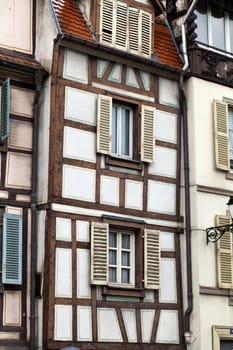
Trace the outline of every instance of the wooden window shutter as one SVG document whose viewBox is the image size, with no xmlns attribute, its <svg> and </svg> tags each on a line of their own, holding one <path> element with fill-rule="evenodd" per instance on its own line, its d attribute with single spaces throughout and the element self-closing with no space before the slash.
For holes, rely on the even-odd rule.
<svg viewBox="0 0 233 350">
<path fill-rule="evenodd" d="M 218 283 L 218 287 L 223 288 L 232 288 L 232 274 L 233 270 L 232 265 L 232 235 L 230 232 L 226 232 L 216 243 L 217 253 L 217 267 Z M 216 225 L 218 226 L 222 226 L 226 225 L 231 224 L 231 220 L 230 217 L 222 215 L 217 215 L 216 218 Z"/>
<path fill-rule="evenodd" d="M 131 50 L 137 52 L 138 52 L 139 46 L 139 10 L 131 7 L 129 7 L 129 11 L 128 15 L 129 21 L 129 50 Z"/>
<path fill-rule="evenodd" d="M 10 79 L 8 78 L 2 83 L 1 92 L 1 128 L 0 141 L 3 142 L 6 140 L 9 135 L 9 129 L 10 109 Z"/>
<path fill-rule="evenodd" d="M 96 223 L 92 223 L 91 236 L 91 283 L 97 285 L 106 285 L 108 281 L 108 243 L 109 225 L 106 223 Z"/>
<path fill-rule="evenodd" d="M 145 229 L 144 236 L 144 261 L 145 259 L 144 266 L 144 284 L 145 288 L 150 289 L 159 289 L 160 285 L 160 252 L 159 235 L 159 231 L 147 229 Z"/>
<path fill-rule="evenodd" d="M 127 5 L 124 3 L 119 2 L 117 3 L 116 16 L 116 36 L 115 40 L 116 46 L 119 46 L 123 48 L 126 48 L 127 44 L 127 24 L 128 20 L 127 11 Z"/>
<path fill-rule="evenodd" d="M 142 104 L 141 115 L 141 160 L 147 162 L 154 162 L 155 146 L 154 136 L 155 132 L 154 130 L 155 128 L 155 109 L 156 108 L 143 105 Z"/>
<path fill-rule="evenodd" d="M 20 215 L 5 213 L 3 216 L 3 239 L 2 262 L 2 283 L 18 285 L 22 284 L 22 216 Z"/>
<path fill-rule="evenodd" d="M 152 39 L 151 26 L 152 21 L 151 19 L 152 15 L 148 13 L 143 11 L 141 13 L 141 53 L 147 57 L 151 55 L 151 37 Z"/>
<path fill-rule="evenodd" d="M 112 131 L 111 132 L 112 124 L 112 98 L 108 96 L 103 95 L 99 95 L 98 97 L 97 120 L 97 152 L 105 154 L 111 154 L 111 147 L 112 135 L 111 137 Z"/>
<path fill-rule="evenodd" d="M 229 145 L 229 141 L 228 118 L 228 106 L 226 102 L 214 100 L 214 118 L 215 140 L 215 144 L 216 164 L 217 169 L 228 170 L 230 169 Z"/>
<path fill-rule="evenodd" d="M 102 0 L 101 5 L 102 5 L 101 10 L 101 17 L 100 21 L 101 25 L 101 40 L 108 43 L 113 43 L 114 31 L 114 26 L 115 28 L 114 21 L 114 5 L 112 0 Z"/>
</svg>

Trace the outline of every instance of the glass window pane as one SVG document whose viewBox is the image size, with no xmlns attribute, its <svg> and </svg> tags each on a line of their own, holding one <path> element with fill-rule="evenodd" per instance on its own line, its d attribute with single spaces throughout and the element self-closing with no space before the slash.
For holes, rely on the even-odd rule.
<svg viewBox="0 0 233 350">
<path fill-rule="evenodd" d="M 229 17 L 229 27 L 230 43 L 230 51 L 233 52 L 233 14 L 230 14 Z"/>
<path fill-rule="evenodd" d="M 128 252 L 124 252 L 123 250 L 121 257 L 121 265 L 124 266 L 128 266 L 129 268 L 130 264 L 130 253 Z"/>
<path fill-rule="evenodd" d="M 208 44 L 208 37 L 207 12 L 206 6 L 198 6 L 198 8 L 196 12 L 195 10 L 196 17 L 197 15 L 196 22 L 197 26 L 196 30 L 197 38 L 198 41 L 203 43 Z"/>
<path fill-rule="evenodd" d="M 221 341 L 220 344 L 220 350 L 233 350 L 233 342 L 229 341 Z"/>
<path fill-rule="evenodd" d="M 117 265 L 117 254 L 115 253 L 118 253 L 114 250 L 109 250 L 109 264 L 112 265 Z"/>
<path fill-rule="evenodd" d="M 122 249 L 130 249 L 130 235 L 126 234 L 122 234 Z"/>
<path fill-rule="evenodd" d="M 110 232 L 109 235 L 109 247 L 114 248 L 118 247 L 117 246 L 117 233 L 114 232 Z"/>
<path fill-rule="evenodd" d="M 116 272 L 116 268 L 110 267 L 109 270 L 109 281 L 112 282 L 116 282 L 117 281 L 116 278 L 116 274 L 117 276 Z"/>
<path fill-rule="evenodd" d="M 112 153 L 117 154 L 117 107 L 113 106 L 112 109 Z"/>
<path fill-rule="evenodd" d="M 225 50 L 225 27 L 224 14 L 220 12 L 222 11 L 212 9 L 211 12 L 211 16 L 212 42 L 212 46 L 220 49 Z"/>
<path fill-rule="evenodd" d="M 127 156 L 131 155 L 130 154 L 130 114 L 129 110 L 125 109 L 122 109 L 121 120 L 121 154 Z"/>
<path fill-rule="evenodd" d="M 129 284 L 130 282 L 130 270 L 126 269 L 122 269 L 121 280 L 122 283 L 126 283 Z"/>
</svg>

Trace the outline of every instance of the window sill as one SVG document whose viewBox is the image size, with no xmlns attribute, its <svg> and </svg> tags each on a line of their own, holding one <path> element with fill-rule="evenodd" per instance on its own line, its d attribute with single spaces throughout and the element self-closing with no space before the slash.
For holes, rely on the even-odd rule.
<svg viewBox="0 0 233 350">
<path fill-rule="evenodd" d="M 104 286 L 103 289 L 103 294 L 109 296 L 134 297 L 140 298 L 144 298 L 145 296 L 145 292 L 141 289 L 137 288 L 136 290 L 135 288 L 131 289 L 116 287 L 112 287 Z"/>
<path fill-rule="evenodd" d="M 122 159 L 124 158 L 115 158 L 110 156 L 106 156 L 105 161 L 106 164 L 112 166 L 127 168 L 134 170 L 136 170 L 141 171 L 143 167 L 143 163 L 141 161 Z"/>
</svg>

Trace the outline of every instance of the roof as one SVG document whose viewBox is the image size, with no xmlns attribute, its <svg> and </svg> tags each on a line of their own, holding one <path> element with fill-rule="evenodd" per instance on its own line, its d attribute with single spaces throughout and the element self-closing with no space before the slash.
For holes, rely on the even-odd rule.
<svg viewBox="0 0 233 350">
<path fill-rule="evenodd" d="M 0 49 L 0 63 L 2 62 L 11 64 L 23 66 L 26 68 L 38 70 L 44 70 L 44 69 L 38 61 L 31 57 L 27 57 L 27 56 L 23 54 L 19 54 L 14 51 L 4 49 Z"/>
<path fill-rule="evenodd" d="M 75 38 L 84 40 L 95 43 L 95 41 L 81 12 L 79 8 L 77 0 L 51 0 L 59 23 L 61 28 L 62 34 L 68 35 Z M 182 65 L 181 61 L 178 55 L 167 26 L 160 22 L 155 24 L 154 43 L 154 51 L 156 54 L 159 63 L 169 66 L 176 69 L 180 69 Z"/>
</svg>

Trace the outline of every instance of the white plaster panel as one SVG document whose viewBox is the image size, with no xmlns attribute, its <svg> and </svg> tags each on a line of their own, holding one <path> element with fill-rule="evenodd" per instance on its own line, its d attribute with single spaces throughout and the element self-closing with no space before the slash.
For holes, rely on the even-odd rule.
<svg viewBox="0 0 233 350">
<path fill-rule="evenodd" d="M 32 53 L 32 2 L 29 0 L 24 0 L 23 2 L 13 1 L 1 1 L 0 24 L 0 46 L 10 49 L 9 48 L 27 53 Z"/>
<path fill-rule="evenodd" d="M 14 207 L 8 206 L 5 208 L 5 212 L 11 214 L 22 215 L 23 213 L 23 209 L 19 207 Z"/>
<path fill-rule="evenodd" d="M 150 343 L 151 339 L 151 335 L 153 324 L 154 317 L 155 313 L 155 310 L 149 310 L 151 309 L 145 310 L 147 309 L 142 309 L 141 312 L 141 324 L 142 338 L 142 342 L 145 343 Z"/>
<path fill-rule="evenodd" d="M 135 310 L 133 309 L 121 309 L 122 314 L 126 331 L 127 333 L 128 341 L 131 342 L 137 342 L 137 338 L 136 321 Z"/>
<path fill-rule="evenodd" d="M 18 149 L 27 150 L 31 150 L 32 148 L 32 123 L 19 120 L 16 120 L 12 119 L 10 123 L 10 128 L 9 141 L 9 147 L 18 148 Z"/>
<path fill-rule="evenodd" d="M 139 88 L 138 82 L 137 79 L 135 72 L 135 70 L 133 68 L 129 67 L 127 67 L 126 80 L 126 84 L 130 86 L 132 86 L 138 88 Z"/>
<path fill-rule="evenodd" d="M 148 72 L 140 71 L 139 71 L 142 81 L 143 85 L 145 89 L 145 90 L 149 91 L 150 89 L 150 74 Z"/>
<path fill-rule="evenodd" d="M 72 251 L 71 249 L 63 248 L 56 248 L 56 252 L 55 273 L 55 296 L 58 297 L 64 297 L 71 298 L 72 296 Z"/>
<path fill-rule="evenodd" d="M 125 183 L 125 207 L 128 208 L 137 209 L 142 210 L 143 202 L 143 184 L 144 183 L 131 180 L 126 180 Z"/>
<path fill-rule="evenodd" d="M 155 137 L 156 139 L 173 143 L 177 143 L 177 115 L 175 114 L 159 110 L 156 110 L 156 120 Z"/>
<path fill-rule="evenodd" d="M 154 303 L 154 290 L 145 290 L 145 296 L 143 300 L 145 302 L 149 302 Z"/>
<path fill-rule="evenodd" d="M 77 297 L 80 298 L 91 298 L 90 276 L 90 251 L 86 249 L 77 249 Z"/>
<path fill-rule="evenodd" d="M 83 91 L 73 88 L 69 87 L 65 87 L 65 113 L 64 117 L 75 121 L 79 121 L 86 124 L 96 125 L 96 107 L 97 95 L 89 92 Z"/>
<path fill-rule="evenodd" d="M 26 195 L 16 195 L 16 201 L 29 202 L 31 201 L 31 197 Z"/>
<path fill-rule="evenodd" d="M 178 344 L 179 342 L 179 335 L 178 316 L 178 312 L 175 310 L 161 310 L 156 339 L 157 344 L 158 343 L 165 343 Z"/>
<path fill-rule="evenodd" d="M 71 198 L 91 202 L 95 202 L 95 182 L 96 174 L 95 170 L 81 168 L 67 165 L 63 165 L 63 188 L 62 193 L 64 198 Z"/>
<path fill-rule="evenodd" d="M 21 326 L 21 292 L 19 291 L 6 291 L 4 292 L 3 303 L 3 325 L 6 326 Z"/>
<path fill-rule="evenodd" d="M 55 305 L 55 313 L 54 334 L 54 338 L 55 340 L 66 341 L 72 340 L 72 306 L 70 305 Z"/>
<path fill-rule="evenodd" d="M 78 341 L 92 341 L 92 318 L 91 307 L 89 306 L 77 306 L 77 331 Z"/>
<path fill-rule="evenodd" d="M 20 338 L 20 333 L 16 332 L 0 332 L 0 340 L 19 340 Z"/>
<path fill-rule="evenodd" d="M 82 160 L 92 162 L 96 162 L 96 136 L 94 133 L 90 132 L 69 127 L 64 127 L 64 139 L 63 156 L 69 158 Z"/>
<path fill-rule="evenodd" d="M 109 80 L 114 82 L 121 83 L 122 69 L 122 65 L 120 64 L 115 64 L 113 67 L 108 79 Z"/>
<path fill-rule="evenodd" d="M 160 283 L 159 296 L 159 300 L 160 302 L 169 303 L 176 303 L 177 301 L 177 295 L 176 274 L 176 261 L 175 259 L 167 258 L 161 258 L 160 263 Z"/>
<path fill-rule="evenodd" d="M 88 242 L 90 241 L 89 226 L 89 222 L 85 221 L 78 221 L 77 219 L 76 224 L 76 239 L 77 241 Z"/>
<path fill-rule="evenodd" d="M 101 176 L 100 196 L 100 201 L 103 205 L 104 204 L 119 206 L 119 178 L 112 177 L 106 176 Z"/>
<path fill-rule="evenodd" d="M 97 308 L 97 312 L 98 332 L 98 341 L 109 342 L 123 342 L 122 337 L 119 325 L 117 316 L 116 311 L 115 309 L 99 308 Z"/>
<path fill-rule="evenodd" d="M 57 217 L 56 220 L 56 239 L 59 240 L 67 241 L 71 241 L 71 221 L 70 219 Z"/>
<path fill-rule="evenodd" d="M 178 107 L 179 103 L 178 104 L 179 98 L 178 83 L 175 81 L 163 78 L 160 78 L 160 82 L 159 87 L 160 87 L 159 94 L 159 100 L 161 104 L 163 104 Z"/>
<path fill-rule="evenodd" d="M 165 213 L 171 214 L 175 214 L 176 206 L 176 186 L 173 184 L 158 182 L 149 179 L 148 184 L 148 209 L 149 211 Z"/>
<path fill-rule="evenodd" d="M 66 50 L 65 55 L 65 59 L 63 76 L 68 79 L 77 81 L 82 83 L 87 84 L 88 80 L 88 57 L 86 54 L 75 52 L 70 50 Z"/>
<path fill-rule="evenodd" d="M 8 199 L 9 195 L 10 194 L 6 191 L 0 191 L 0 198 Z"/>
<path fill-rule="evenodd" d="M 149 165 L 149 174 L 153 174 L 158 175 L 174 178 L 176 177 L 176 173 L 177 155 L 177 151 L 174 149 L 157 146 L 156 145 L 155 152 L 156 156 L 155 157 L 155 162 L 150 164 Z"/>
<path fill-rule="evenodd" d="M 26 189 L 30 189 L 31 183 L 31 155 L 30 155 L 15 153 L 8 152 L 7 158 L 6 179 L 6 186 L 9 187 Z"/>
<path fill-rule="evenodd" d="M 21 115 L 27 117 L 32 117 L 33 113 L 33 108 L 35 92 L 29 90 L 12 87 L 11 90 L 11 96 L 10 111 L 12 114 Z"/>
<path fill-rule="evenodd" d="M 108 67 L 109 63 L 109 61 L 98 59 L 97 62 L 97 77 L 102 78 L 105 72 L 107 67 Z"/>
<path fill-rule="evenodd" d="M 174 233 L 170 232 L 165 232 L 161 231 L 160 234 L 160 249 L 163 251 L 173 251 L 175 250 L 174 239 Z"/>
</svg>

